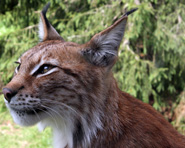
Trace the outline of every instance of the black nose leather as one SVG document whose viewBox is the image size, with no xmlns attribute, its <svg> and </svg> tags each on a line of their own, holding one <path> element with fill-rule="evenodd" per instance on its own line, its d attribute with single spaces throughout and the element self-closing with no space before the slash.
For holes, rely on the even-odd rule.
<svg viewBox="0 0 185 148">
<path fill-rule="evenodd" d="M 9 102 L 10 102 L 12 97 L 15 95 L 16 95 L 17 92 L 14 91 L 8 88 L 3 88 L 3 92 L 5 99 Z"/>
</svg>

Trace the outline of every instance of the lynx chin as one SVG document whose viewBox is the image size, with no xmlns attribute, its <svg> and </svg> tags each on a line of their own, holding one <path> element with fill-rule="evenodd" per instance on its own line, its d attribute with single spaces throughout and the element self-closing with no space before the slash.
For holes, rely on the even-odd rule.
<svg viewBox="0 0 185 148">
<path fill-rule="evenodd" d="M 16 123 L 22 126 L 31 126 L 37 124 L 40 131 L 49 126 L 53 129 L 53 142 L 54 148 L 185 148 L 185 137 L 181 135 L 165 120 L 161 114 L 156 111 L 149 105 L 144 103 L 119 89 L 111 71 L 111 69 L 115 63 L 118 57 L 118 49 L 124 35 L 128 15 L 136 10 L 135 8 L 124 15 L 111 26 L 99 33 L 94 35 L 90 41 L 84 44 L 79 44 L 65 41 L 48 21 L 46 15 L 47 10 L 49 7 L 49 2 L 41 12 L 39 27 L 39 31 L 40 43 L 27 51 L 16 61 L 18 65 L 12 79 L 3 89 L 6 105 Z"/>
</svg>

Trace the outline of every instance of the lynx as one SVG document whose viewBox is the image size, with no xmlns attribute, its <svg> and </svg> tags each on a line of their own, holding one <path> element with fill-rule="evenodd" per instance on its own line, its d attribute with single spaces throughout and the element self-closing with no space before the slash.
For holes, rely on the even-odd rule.
<svg viewBox="0 0 185 148">
<path fill-rule="evenodd" d="M 44 7 L 41 13 L 39 28 L 39 34 L 41 41 L 39 44 L 25 52 L 17 61 L 18 66 L 11 81 L 3 89 L 6 104 L 15 122 L 22 126 L 31 126 L 37 124 L 40 131 L 49 126 L 53 129 L 53 143 L 55 148 L 185 148 L 185 137 L 181 135 L 173 128 L 171 124 L 166 121 L 161 114 L 156 111 L 149 105 L 144 103 L 119 89 L 111 71 L 111 69 L 117 60 L 118 54 L 118 49 L 123 37 L 128 16 L 131 13 L 136 9 L 128 12 L 112 25 L 103 31 L 93 36 L 89 42 L 80 45 L 76 43 L 65 41 L 52 26 L 47 19 L 46 14 L 49 4 Z"/>
</svg>

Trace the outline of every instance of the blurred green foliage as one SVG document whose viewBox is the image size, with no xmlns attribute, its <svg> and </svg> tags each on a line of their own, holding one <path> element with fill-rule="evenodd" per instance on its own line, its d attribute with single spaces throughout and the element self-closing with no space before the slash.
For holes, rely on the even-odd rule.
<svg viewBox="0 0 185 148">
<path fill-rule="evenodd" d="M 113 70 L 121 89 L 129 93 L 147 103 L 151 103 L 155 108 L 159 110 L 165 105 L 169 98 L 175 100 L 177 97 L 183 90 L 185 83 L 185 28 L 185 1 L 181 0 L 74 0 L 70 1 L 66 0 L 51 0 L 51 6 L 47 14 L 48 18 L 51 23 L 66 41 L 71 41 L 79 43 L 86 43 L 94 34 L 99 32 L 109 26 L 123 15 L 126 11 L 136 7 L 139 9 L 129 17 L 124 39 L 120 47 L 119 54 L 119 59 Z M 20 0 L 0 0 L 0 77 L 5 85 L 11 78 L 16 65 L 14 63 L 21 54 L 38 43 L 37 26 L 39 19 L 39 14 L 43 7 L 48 1 L 44 0 L 37 1 L 35 0 L 26 1 Z"/>
</svg>

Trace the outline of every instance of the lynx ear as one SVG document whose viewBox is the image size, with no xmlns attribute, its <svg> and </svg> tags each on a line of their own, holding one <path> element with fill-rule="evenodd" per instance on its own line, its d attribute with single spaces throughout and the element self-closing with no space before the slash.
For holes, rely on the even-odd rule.
<svg viewBox="0 0 185 148">
<path fill-rule="evenodd" d="M 117 58 L 118 50 L 119 47 L 124 34 L 128 15 L 138 9 L 134 9 L 128 12 L 124 15 L 117 21 L 111 26 L 103 31 L 97 34 L 86 44 L 84 49 L 82 52 L 86 59 L 91 63 L 95 65 L 104 67 L 106 66 L 110 66 L 112 67 L 115 62 Z"/>
<path fill-rule="evenodd" d="M 41 13 L 40 14 L 39 30 L 39 37 L 41 41 L 52 40 L 63 40 L 63 39 L 57 32 L 49 22 L 47 18 L 46 17 L 46 13 L 50 5 L 50 3 L 48 3 L 43 9 Z"/>
</svg>

